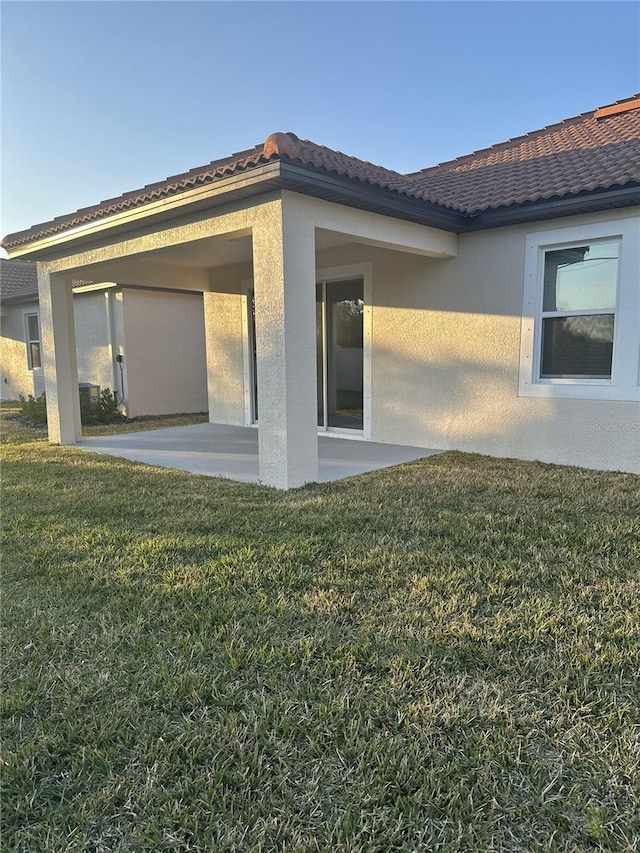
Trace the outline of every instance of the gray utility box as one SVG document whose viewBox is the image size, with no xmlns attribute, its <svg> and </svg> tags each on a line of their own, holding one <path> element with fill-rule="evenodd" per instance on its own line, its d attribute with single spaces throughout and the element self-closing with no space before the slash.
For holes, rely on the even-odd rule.
<svg viewBox="0 0 640 853">
<path fill-rule="evenodd" d="M 100 398 L 100 386 L 85 382 L 83 383 L 79 383 L 79 391 L 81 403 L 83 402 L 91 408 L 94 408 L 98 406 Z"/>
</svg>

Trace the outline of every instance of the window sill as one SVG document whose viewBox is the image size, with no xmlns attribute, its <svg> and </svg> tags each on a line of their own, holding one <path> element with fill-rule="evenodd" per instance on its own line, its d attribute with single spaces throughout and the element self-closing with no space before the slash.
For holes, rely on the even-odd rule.
<svg viewBox="0 0 640 853">
<path fill-rule="evenodd" d="M 591 383 L 581 383 L 574 380 L 570 381 L 561 381 L 554 382 L 550 381 L 534 382 L 519 382 L 518 397 L 554 398 L 631 402 L 640 401 L 640 386 L 629 386 L 615 385 L 602 380 L 595 380 Z"/>
</svg>

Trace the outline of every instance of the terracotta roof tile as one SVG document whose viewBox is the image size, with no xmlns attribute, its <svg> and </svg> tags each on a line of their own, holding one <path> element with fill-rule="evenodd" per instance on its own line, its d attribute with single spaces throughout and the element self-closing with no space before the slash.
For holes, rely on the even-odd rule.
<svg viewBox="0 0 640 853">
<path fill-rule="evenodd" d="M 625 111 L 596 118 L 597 110 L 492 147 L 421 171 L 410 176 L 424 199 L 470 214 L 498 207 L 640 182 L 640 95 L 628 100 Z"/>
<path fill-rule="evenodd" d="M 359 180 L 388 189 L 408 189 L 411 185 L 405 176 L 394 171 L 317 144 L 308 140 L 301 140 L 292 133 L 282 134 L 278 133 L 269 137 L 265 143 L 265 150 L 291 162 L 297 162 L 340 175 Z M 269 142 L 275 139 L 277 144 Z M 288 140 L 284 145 L 282 139 Z"/>
<path fill-rule="evenodd" d="M 471 216 L 487 210 L 595 190 L 640 183 L 640 94 L 630 98 L 472 154 L 412 174 L 404 175 L 297 137 L 292 133 L 274 133 L 262 144 L 73 213 L 8 236 L 1 245 L 12 248 L 173 195 L 279 160 L 358 182 L 416 200 L 421 200 Z"/>
<path fill-rule="evenodd" d="M 59 216 L 48 222 L 37 224 L 28 229 L 7 236 L 2 242 L 2 247 L 9 248 L 38 239 L 42 239 L 54 234 L 105 218 L 120 212 L 136 208 L 162 198 L 168 197 L 254 167 L 264 161 L 262 157 L 262 145 L 256 148 L 194 168 L 186 172 L 123 194 L 70 214 Z"/>
</svg>

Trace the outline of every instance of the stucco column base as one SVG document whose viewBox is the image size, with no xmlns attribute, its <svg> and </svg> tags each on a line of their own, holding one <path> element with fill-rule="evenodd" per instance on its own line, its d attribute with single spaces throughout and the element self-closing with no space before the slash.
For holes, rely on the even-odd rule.
<svg viewBox="0 0 640 853">
<path fill-rule="evenodd" d="M 259 440 L 259 478 L 262 483 L 282 489 L 294 488 L 318 479 L 318 463 L 316 375 L 315 234 L 313 222 L 297 214 L 295 201 L 281 200 L 263 208 L 263 217 L 253 225 L 254 288 L 255 298 Z"/>
<path fill-rule="evenodd" d="M 50 275 L 44 264 L 38 263 L 38 279 L 41 331 L 41 339 L 45 384 L 49 442 L 66 445 L 76 443 L 82 436 L 80 413 L 73 300 L 71 284 L 55 275 Z"/>
</svg>

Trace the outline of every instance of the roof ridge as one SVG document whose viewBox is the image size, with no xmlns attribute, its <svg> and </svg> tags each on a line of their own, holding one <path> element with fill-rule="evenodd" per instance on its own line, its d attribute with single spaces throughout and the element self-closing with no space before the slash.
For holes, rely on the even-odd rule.
<svg viewBox="0 0 640 853">
<path fill-rule="evenodd" d="M 263 150 L 265 157 L 278 156 L 290 159 L 302 159 L 304 153 L 301 147 L 308 146 L 318 151 L 328 152 L 332 156 L 337 155 L 344 158 L 401 178 L 406 179 L 404 174 L 383 165 L 374 163 L 370 161 L 318 143 L 308 139 L 302 139 L 292 132 L 277 132 L 270 135 L 265 141 Z"/>
<path fill-rule="evenodd" d="M 540 128 L 486 147 L 478 149 L 469 153 L 422 169 L 414 172 L 406 173 L 403 177 L 413 178 L 428 174 L 450 171 L 454 167 L 478 158 L 481 155 L 502 150 L 522 141 L 534 139 L 540 134 L 544 134 L 557 129 L 583 121 L 601 111 L 611 107 L 640 99 L 640 91 L 628 97 L 600 107 L 587 111 Z"/>
</svg>

